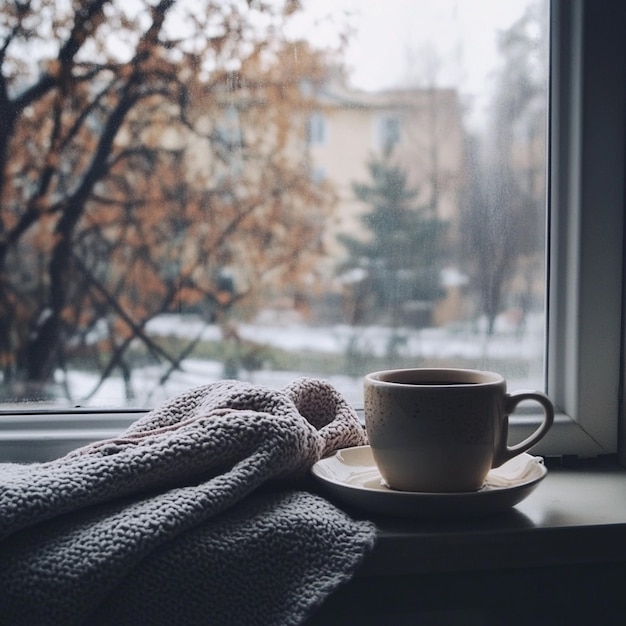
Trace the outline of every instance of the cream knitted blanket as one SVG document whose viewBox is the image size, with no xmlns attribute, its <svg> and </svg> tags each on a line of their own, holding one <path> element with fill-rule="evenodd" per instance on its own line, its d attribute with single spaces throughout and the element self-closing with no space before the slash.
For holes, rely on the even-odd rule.
<svg viewBox="0 0 626 626">
<path fill-rule="evenodd" d="M 300 624 L 337 586 L 349 579 L 374 543 L 376 530 L 371 523 L 354 521 L 319 496 L 294 488 L 315 461 L 339 448 L 365 444 L 365 435 L 355 413 L 334 388 L 322 380 L 300 379 L 280 391 L 233 381 L 222 381 L 185 392 L 142 417 L 116 439 L 91 444 L 55 461 L 31 465 L 0 464 L 0 622 L 13 625 L 120 624 L 260 624 Z"/>
</svg>

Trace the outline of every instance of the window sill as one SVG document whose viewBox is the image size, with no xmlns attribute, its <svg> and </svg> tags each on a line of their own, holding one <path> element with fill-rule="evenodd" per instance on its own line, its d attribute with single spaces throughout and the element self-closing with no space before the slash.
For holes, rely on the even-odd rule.
<svg viewBox="0 0 626 626">
<path fill-rule="evenodd" d="M 96 441 L 116 437 L 147 411 L 139 409 L 124 411 L 97 411 L 86 409 L 72 409 L 61 411 L 32 409 L 13 413 L 0 413 L 0 462 L 44 462 L 64 455 L 76 448 Z M 608 442 L 601 437 L 592 436 L 587 430 L 566 414 L 558 412 L 552 427 L 545 437 L 533 448 L 533 453 L 544 457 L 570 455 L 590 457 L 615 453 L 615 446 L 610 443 L 616 437 L 610 436 Z M 531 435 L 539 425 L 542 418 L 538 413 L 512 416 L 509 429 L 509 441 L 513 443 L 521 441 Z M 358 408 L 359 419 L 364 423 L 363 410 Z"/>
<path fill-rule="evenodd" d="M 387 518 L 373 518 L 380 530 L 380 539 L 360 571 L 359 576 L 382 576 L 519 568 L 536 568 L 580 564 L 626 562 L 626 469 L 596 461 L 590 467 L 571 469 L 550 466 L 548 475 L 528 498 L 506 513 L 480 518 L 450 521 L 424 521 Z"/>
<path fill-rule="evenodd" d="M 438 626 L 489 626 L 493 624 L 535 626 L 539 624 L 622 625 L 626 614 L 626 596 L 623 591 L 623 581 L 626 574 L 626 470 L 613 466 L 598 467 L 570 469 L 549 468 L 549 474 L 528 498 L 508 512 L 480 519 L 439 522 L 367 517 L 377 523 L 380 533 L 377 544 L 353 579 L 329 598 L 307 626 L 353 623 L 369 626 L 382 624 Z M 350 511 L 354 516 L 365 517 L 355 511 Z"/>
<path fill-rule="evenodd" d="M 0 415 L 0 462 L 14 462 L 18 463 L 43 462 L 58 458 L 77 448 L 99 440 L 113 438 L 123 431 L 145 411 L 119 412 L 97 412 L 77 410 L 63 413 L 55 412 L 39 412 L 7 414 Z"/>
</svg>

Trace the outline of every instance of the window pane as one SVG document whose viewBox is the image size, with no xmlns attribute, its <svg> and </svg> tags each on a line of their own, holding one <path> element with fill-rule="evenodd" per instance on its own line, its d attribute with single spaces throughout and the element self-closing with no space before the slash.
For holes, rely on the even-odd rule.
<svg viewBox="0 0 626 626">
<path fill-rule="evenodd" d="M 42 1 L 5 8 L 0 16 L 1 73 L 8 97 L 0 99 L 0 402 L 6 409 L 34 402 L 42 406 L 150 406 L 190 386 L 233 377 L 278 387 L 301 375 L 327 377 L 353 402 L 360 403 L 362 376 L 370 370 L 404 366 L 475 367 L 503 372 L 512 387 L 544 385 L 545 307 L 545 216 L 548 25 L 548 0 L 380 0 L 323 0 L 258 2 L 182 0 L 152 11 L 148 2 L 87 2 L 77 16 L 67 1 Z"/>
</svg>

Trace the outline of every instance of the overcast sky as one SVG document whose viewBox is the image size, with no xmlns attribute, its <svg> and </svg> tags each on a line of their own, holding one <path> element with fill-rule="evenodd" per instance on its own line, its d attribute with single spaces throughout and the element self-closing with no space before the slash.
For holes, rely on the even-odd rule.
<svg viewBox="0 0 626 626">
<path fill-rule="evenodd" d="M 523 12 L 529 0 L 305 0 L 305 13 L 318 22 L 307 34 L 314 41 L 332 43 L 335 27 L 323 18 L 329 15 L 338 15 L 347 11 L 352 13 L 348 21 L 354 28 L 346 56 L 347 65 L 353 69 L 352 78 L 355 86 L 366 89 L 378 89 L 396 85 L 408 77 L 407 57 L 426 46 L 437 49 L 446 67 L 448 81 L 461 79 L 470 83 L 480 80 L 495 62 L 495 44 L 496 32 L 510 26 Z"/>
<path fill-rule="evenodd" d="M 303 0 L 305 10 L 299 24 L 309 39 L 318 45 L 336 45 L 336 35 L 341 25 L 349 24 L 353 29 L 345 56 L 345 63 L 350 72 L 350 82 L 353 87 L 366 90 L 376 90 L 403 85 L 420 86 L 433 83 L 437 86 L 456 86 L 472 103 L 477 116 L 486 99 L 479 96 L 489 90 L 489 77 L 497 65 L 496 36 L 520 17 L 531 0 Z"/>
</svg>

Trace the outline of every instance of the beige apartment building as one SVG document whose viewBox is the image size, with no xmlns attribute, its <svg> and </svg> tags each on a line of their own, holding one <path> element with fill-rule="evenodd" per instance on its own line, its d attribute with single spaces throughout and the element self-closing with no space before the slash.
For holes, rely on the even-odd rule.
<svg viewBox="0 0 626 626">
<path fill-rule="evenodd" d="M 452 89 L 411 89 L 369 93 L 350 90 L 339 84 L 330 84 L 321 89 L 317 96 L 319 107 L 310 117 L 308 123 L 308 145 L 314 179 L 330 183 L 337 193 L 338 201 L 334 219 L 327 231 L 326 245 L 332 260 L 336 263 L 346 256 L 346 251 L 337 239 L 339 233 L 368 236 L 361 223 L 361 216 L 372 208 L 358 201 L 353 190 L 353 183 L 371 183 L 367 163 L 389 152 L 391 160 L 405 169 L 409 186 L 419 192 L 418 203 L 449 223 L 449 236 L 453 245 L 458 235 L 460 216 L 459 200 L 463 174 L 463 134 L 460 106 L 457 92 Z M 443 273 L 442 282 L 447 296 L 436 303 L 429 315 L 431 324 L 441 324 L 458 319 L 465 314 L 462 293 L 465 278 L 460 271 L 458 259 L 450 258 Z M 349 284 L 343 284 L 336 288 L 349 290 Z"/>
</svg>

